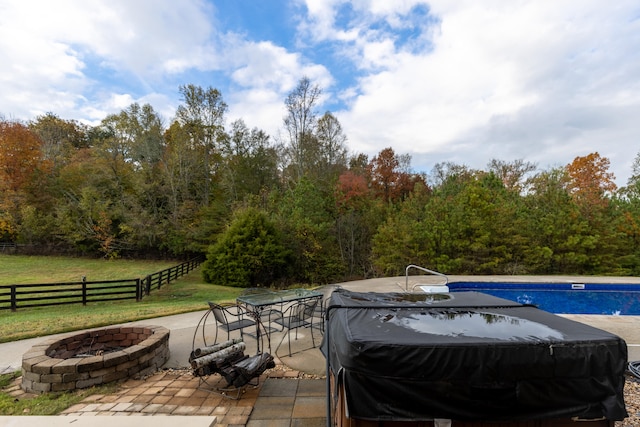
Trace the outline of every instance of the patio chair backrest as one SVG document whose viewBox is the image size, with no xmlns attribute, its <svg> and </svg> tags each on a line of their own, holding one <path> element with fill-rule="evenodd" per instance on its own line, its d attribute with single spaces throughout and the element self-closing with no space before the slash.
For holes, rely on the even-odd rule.
<svg viewBox="0 0 640 427">
<path fill-rule="evenodd" d="M 212 312 L 217 322 L 218 322 L 225 325 L 229 323 L 226 316 L 225 311 L 223 307 L 217 304 L 209 302 L 209 305 Z"/>
<path fill-rule="evenodd" d="M 306 320 L 313 317 L 314 312 L 316 306 L 318 302 L 318 299 L 314 299 L 312 300 L 300 302 L 292 314 L 294 318 L 301 321 Z"/>
</svg>

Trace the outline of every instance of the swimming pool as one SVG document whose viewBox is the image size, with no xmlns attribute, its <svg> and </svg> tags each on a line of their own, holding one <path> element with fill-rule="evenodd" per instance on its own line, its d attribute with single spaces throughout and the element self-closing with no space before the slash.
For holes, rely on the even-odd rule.
<svg viewBox="0 0 640 427">
<path fill-rule="evenodd" d="M 575 283 L 517 283 L 495 282 L 448 282 L 450 292 L 469 291 L 481 292 L 525 304 L 533 304 L 546 311 L 557 314 L 584 314 L 607 315 L 640 315 L 640 285 L 636 284 Z"/>
</svg>

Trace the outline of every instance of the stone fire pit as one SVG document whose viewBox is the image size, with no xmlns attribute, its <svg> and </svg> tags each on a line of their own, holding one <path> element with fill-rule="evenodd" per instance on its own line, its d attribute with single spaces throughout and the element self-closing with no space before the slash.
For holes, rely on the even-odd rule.
<svg viewBox="0 0 640 427">
<path fill-rule="evenodd" d="M 64 391 L 85 388 L 122 379 L 154 372 L 169 359 L 169 349 L 168 345 L 170 330 L 159 326 L 143 326 L 129 327 L 112 327 L 88 331 L 58 339 L 51 339 L 31 348 L 22 358 L 22 389 L 28 392 L 41 393 L 55 391 Z"/>
</svg>

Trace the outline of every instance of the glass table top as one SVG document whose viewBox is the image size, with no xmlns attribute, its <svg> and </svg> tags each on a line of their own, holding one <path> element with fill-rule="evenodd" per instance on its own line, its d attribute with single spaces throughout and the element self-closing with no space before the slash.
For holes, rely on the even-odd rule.
<svg viewBox="0 0 640 427">
<path fill-rule="evenodd" d="M 323 293 L 318 291 L 303 289 L 288 289 L 286 290 L 276 291 L 266 290 L 243 295 L 237 297 L 237 301 L 249 305 L 256 307 L 307 299 L 308 298 L 319 298 L 323 296 Z"/>
</svg>

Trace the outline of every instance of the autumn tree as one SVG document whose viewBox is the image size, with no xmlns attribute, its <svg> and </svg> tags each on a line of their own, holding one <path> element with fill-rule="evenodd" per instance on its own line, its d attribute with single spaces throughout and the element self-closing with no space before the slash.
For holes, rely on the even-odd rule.
<svg viewBox="0 0 640 427">
<path fill-rule="evenodd" d="M 46 166 L 43 162 L 41 147 L 42 143 L 38 136 L 32 132 L 24 125 L 18 122 L 0 121 L 0 180 L 5 190 L 15 192 L 23 189 L 33 176 L 37 169 Z"/>
<path fill-rule="evenodd" d="M 367 167 L 367 171 L 369 178 L 371 187 L 376 197 L 388 202 L 398 201 L 407 196 L 412 190 L 417 181 L 424 183 L 424 179 L 418 175 L 409 173 L 411 159 L 409 155 L 405 155 L 397 156 L 391 147 L 384 149 L 376 156 L 371 160 Z"/>
<path fill-rule="evenodd" d="M 50 166 L 48 162 L 43 160 L 41 149 L 42 141 L 22 123 L 2 120 L 0 124 L 0 239 L 13 241 L 17 238 L 21 222 L 21 211 L 29 201 L 27 197 L 38 178 L 47 173 Z"/>
<path fill-rule="evenodd" d="M 366 177 L 356 173 L 351 170 L 347 170 L 340 175 L 336 187 L 336 199 L 337 203 L 340 208 L 353 206 L 357 206 L 360 200 L 366 198 L 369 193 Z"/>
<path fill-rule="evenodd" d="M 587 216 L 591 215 L 594 209 L 603 208 L 607 206 L 609 202 L 608 198 L 616 189 L 615 178 L 614 174 L 608 171 L 610 163 L 609 158 L 601 157 L 597 152 L 581 157 L 576 157 L 566 168 L 569 177 L 568 190 L 574 200 L 581 208 Z"/>
</svg>

